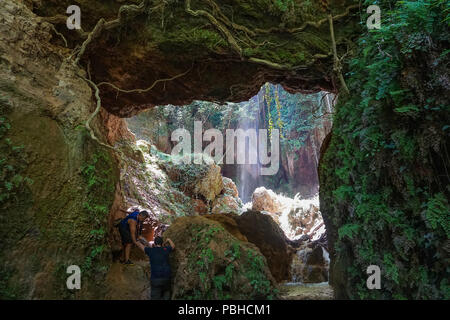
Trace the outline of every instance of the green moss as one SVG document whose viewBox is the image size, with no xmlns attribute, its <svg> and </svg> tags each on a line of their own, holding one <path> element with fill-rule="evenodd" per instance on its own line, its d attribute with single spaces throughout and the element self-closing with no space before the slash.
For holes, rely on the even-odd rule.
<svg viewBox="0 0 450 320">
<path fill-rule="evenodd" d="M 448 295 L 447 283 L 441 282 L 450 276 L 445 266 L 443 248 L 449 236 L 449 206 L 450 188 L 447 171 L 449 140 L 444 130 L 433 134 L 429 128 L 443 128 L 450 120 L 439 101 L 446 85 L 436 80 L 439 76 L 418 68 L 418 61 L 431 61 L 442 67 L 448 60 L 433 60 L 445 47 L 448 35 L 443 38 L 441 21 L 445 19 L 442 2 L 430 0 L 397 2 L 396 6 L 381 8 L 386 12 L 382 30 L 364 33 L 359 40 L 359 47 L 353 60 L 349 64 L 350 71 L 346 80 L 351 92 L 351 96 L 342 95 L 336 107 L 333 126 L 333 135 L 328 148 L 321 160 L 320 172 L 321 194 L 321 211 L 328 223 L 328 229 L 335 238 L 334 247 L 336 252 L 331 273 L 339 298 L 380 299 L 441 299 Z M 382 290 L 368 290 L 365 284 L 367 278 L 366 267 L 372 264 L 380 266 L 382 273 Z M 415 47 L 418 34 L 435 39 L 436 46 L 427 48 L 427 54 L 423 55 L 423 48 Z M 419 73 L 423 75 L 420 86 L 416 81 L 406 79 L 417 77 Z M 426 15 L 422 8 L 428 8 Z M 417 107 L 405 109 L 413 105 Z"/>
</svg>

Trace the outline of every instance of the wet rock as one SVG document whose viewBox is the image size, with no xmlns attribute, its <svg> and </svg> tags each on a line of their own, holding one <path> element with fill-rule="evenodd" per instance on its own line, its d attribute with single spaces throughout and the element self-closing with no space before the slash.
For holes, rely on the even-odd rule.
<svg viewBox="0 0 450 320">
<path fill-rule="evenodd" d="M 292 278 L 293 282 L 312 283 L 319 283 L 328 281 L 329 262 L 328 251 L 321 245 L 317 242 L 312 242 L 314 243 L 307 244 L 297 251 L 292 261 Z"/>
<path fill-rule="evenodd" d="M 281 211 L 281 203 L 278 201 L 277 196 L 273 191 L 269 189 L 269 190 L 264 187 L 258 187 L 254 192 L 252 196 L 252 209 L 258 211 L 267 211 L 272 213 L 276 213 Z"/>
<path fill-rule="evenodd" d="M 317 239 L 323 234 L 325 230 L 322 216 L 319 210 L 319 206 L 312 203 L 305 207 L 298 206 L 294 207 L 289 211 L 288 216 L 288 222 L 294 238 L 295 237 L 306 235 L 313 240 Z"/>
</svg>

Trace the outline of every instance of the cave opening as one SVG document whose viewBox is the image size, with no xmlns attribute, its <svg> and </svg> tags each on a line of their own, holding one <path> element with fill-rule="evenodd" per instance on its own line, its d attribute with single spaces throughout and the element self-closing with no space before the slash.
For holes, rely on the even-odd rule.
<svg viewBox="0 0 450 320">
<path fill-rule="evenodd" d="M 164 197 L 153 188 L 145 188 L 142 173 L 137 173 L 124 185 L 143 184 L 131 191 L 126 188 L 129 203 L 144 203 L 150 199 L 160 210 L 157 219 L 167 224 L 172 220 L 163 213 L 169 212 L 178 216 L 191 215 L 242 213 L 248 210 L 256 210 L 270 216 L 281 229 L 295 252 L 289 267 L 289 278 L 283 280 L 290 284 L 316 284 L 327 283 L 329 260 L 325 226 L 320 212 L 318 167 L 322 142 L 331 131 L 333 108 L 335 96 L 328 92 L 322 91 L 313 94 L 289 93 L 279 84 L 265 83 L 256 94 L 247 101 L 222 103 L 197 100 L 184 106 L 168 105 L 155 106 L 126 119 L 127 127 L 134 135 L 137 147 L 149 152 L 143 175 L 161 180 L 160 185 L 165 183 L 163 176 L 151 158 L 164 159 L 175 156 L 176 147 L 185 141 L 176 137 L 173 132 L 182 129 L 189 133 L 189 151 L 183 150 L 185 156 L 199 150 L 205 153 L 210 145 L 219 140 L 219 136 L 205 138 L 212 129 L 221 134 L 220 157 L 216 157 L 218 149 L 213 149 L 207 157 L 220 167 L 220 174 L 230 182 L 216 199 L 208 199 L 206 195 L 191 194 L 184 189 L 183 182 L 179 181 L 170 172 L 168 179 L 176 191 L 172 196 Z M 260 157 L 262 153 L 258 149 L 262 138 L 260 134 L 266 135 L 270 145 L 263 150 L 270 156 L 274 153 L 272 134 L 277 139 L 279 163 L 273 174 L 261 174 L 261 168 L 271 166 L 267 162 L 263 165 Z M 235 141 L 228 139 L 230 131 L 235 132 L 243 130 L 244 135 L 232 137 Z M 156 224 L 148 230 L 149 240 L 153 240 Z M 201 139 L 200 149 L 195 147 L 195 138 Z M 193 167 L 197 166 L 194 160 L 185 165 Z M 253 150 L 257 161 L 251 162 Z M 240 163 L 237 158 L 245 153 Z M 229 158 L 230 147 L 234 151 Z M 192 202 L 189 197 L 195 198 Z"/>
</svg>

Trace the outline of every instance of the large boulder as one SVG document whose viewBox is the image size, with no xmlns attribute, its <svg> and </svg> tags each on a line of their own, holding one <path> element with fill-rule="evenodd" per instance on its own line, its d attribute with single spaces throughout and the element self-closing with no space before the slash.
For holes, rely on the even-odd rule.
<svg viewBox="0 0 450 320">
<path fill-rule="evenodd" d="M 234 196 L 225 195 L 221 195 L 215 199 L 212 205 L 212 210 L 210 211 L 214 214 L 229 213 L 240 213 L 242 205 L 238 198 L 232 197 Z"/>
<path fill-rule="evenodd" d="M 235 213 L 237 214 L 241 212 L 243 206 L 242 202 L 238 196 L 238 191 L 236 186 L 232 180 L 226 177 L 222 177 L 223 185 L 223 190 L 222 194 L 217 197 L 214 201 L 211 206 L 212 210 L 210 211 L 214 214 L 227 213 Z"/>
<path fill-rule="evenodd" d="M 276 213 L 282 211 L 282 205 L 278 200 L 276 194 L 271 190 L 264 187 L 260 187 L 254 190 L 252 197 L 252 209 L 258 211 L 267 211 L 272 213 Z"/>
<path fill-rule="evenodd" d="M 239 195 L 237 187 L 233 180 L 227 177 L 222 177 L 223 184 L 224 188 L 224 193 L 232 196 L 237 198 Z"/>
<path fill-rule="evenodd" d="M 201 197 L 207 202 L 212 202 L 222 191 L 224 187 L 220 167 L 213 163 L 204 163 L 200 164 L 190 163 L 186 164 L 172 157 L 167 156 L 167 159 L 161 159 L 160 164 L 166 172 L 172 182 L 182 191 L 192 197 Z M 188 155 L 193 159 L 196 155 Z"/>
<path fill-rule="evenodd" d="M 204 216 L 192 216 L 177 218 L 164 234 L 164 239 L 171 238 L 177 247 L 171 255 L 172 277 L 172 299 L 258 299 L 274 298 L 274 288 L 276 284 L 268 267 L 266 259 L 261 253 L 256 245 L 242 240 L 232 234 L 220 222 L 209 219 Z"/>
<path fill-rule="evenodd" d="M 223 184 L 220 167 L 215 164 L 210 164 L 207 168 L 206 173 L 202 176 L 196 184 L 194 188 L 194 193 L 201 195 L 208 201 L 213 201 L 216 197 L 216 196 L 220 194 L 223 189 Z"/>
<path fill-rule="evenodd" d="M 293 250 L 287 243 L 287 239 L 283 231 L 270 215 L 255 211 L 248 211 L 239 216 L 235 216 L 235 219 L 239 227 L 240 232 L 247 237 L 248 241 L 252 242 L 259 248 L 261 252 L 267 259 L 269 268 L 275 279 L 279 282 L 291 279 L 290 266 L 292 260 Z"/>
</svg>

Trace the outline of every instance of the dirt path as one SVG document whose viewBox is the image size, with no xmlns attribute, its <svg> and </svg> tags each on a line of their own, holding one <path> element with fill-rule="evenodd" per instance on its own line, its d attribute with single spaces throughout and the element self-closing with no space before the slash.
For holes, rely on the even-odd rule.
<svg viewBox="0 0 450 320">
<path fill-rule="evenodd" d="M 280 291 L 281 299 L 286 300 L 333 300 L 333 289 L 329 284 L 325 282 L 326 283 L 310 284 L 285 284 L 280 286 Z"/>
</svg>

